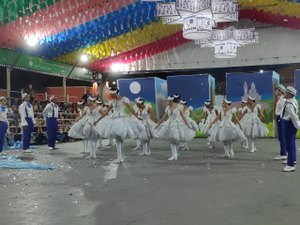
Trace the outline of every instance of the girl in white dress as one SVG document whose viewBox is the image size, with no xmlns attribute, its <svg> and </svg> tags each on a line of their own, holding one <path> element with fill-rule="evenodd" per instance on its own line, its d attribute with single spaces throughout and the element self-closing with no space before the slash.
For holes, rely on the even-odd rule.
<svg viewBox="0 0 300 225">
<path fill-rule="evenodd" d="M 95 103 L 96 98 L 90 97 L 89 96 L 87 103 L 87 107 L 84 108 L 84 111 L 82 115 L 78 118 L 76 123 L 71 127 L 71 131 L 73 127 L 73 133 L 69 131 L 69 136 L 73 137 L 78 135 L 78 137 L 82 136 L 81 137 L 87 140 L 87 151 L 91 154 L 86 158 L 89 159 L 93 159 L 97 158 L 96 153 L 96 143 L 99 136 L 96 132 L 94 128 L 94 124 L 95 120 L 99 117 L 100 113 Z M 73 136 L 72 135 L 75 133 L 75 135 Z"/>
<path fill-rule="evenodd" d="M 255 103 L 255 98 L 251 96 L 248 97 L 247 107 L 244 112 L 244 115 L 241 122 L 243 130 L 245 135 L 248 139 L 250 143 L 251 148 L 250 152 L 252 153 L 256 151 L 255 140 L 258 137 L 263 137 L 267 136 L 268 132 L 269 132 L 267 128 L 262 122 L 259 116 L 264 120 L 264 116 L 261 109 L 261 105 Z"/>
<path fill-rule="evenodd" d="M 99 118 L 95 122 L 96 127 L 95 128 L 101 137 L 110 138 L 116 138 L 116 145 L 118 158 L 118 162 L 123 163 L 124 161 L 122 154 L 124 143 L 124 139 L 128 138 L 133 139 L 137 139 L 141 133 L 145 130 L 144 126 L 138 118 L 130 104 L 130 102 L 128 98 L 119 95 L 119 90 L 115 88 L 110 88 L 109 92 L 112 98 L 110 105 L 107 111 Z M 136 119 L 131 117 L 124 112 L 126 106 L 132 114 L 135 115 Z M 112 109 L 113 111 L 110 116 L 109 113 Z"/>
<path fill-rule="evenodd" d="M 224 145 L 225 153 L 225 158 L 233 158 L 234 156 L 234 152 L 232 146 L 232 142 L 238 140 L 243 141 L 241 140 L 245 140 L 245 137 L 242 131 L 242 128 L 238 118 L 236 115 L 236 108 L 231 108 L 230 110 L 230 106 L 232 102 L 225 99 L 222 105 L 223 109 L 221 111 L 215 119 L 211 124 L 210 127 L 219 120 L 220 120 L 219 124 L 218 125 L 213 127 L 211 131 L 211 138 L 214 142 L 217 141 L 222 141 Z M 239 127 L 235 124 L 232 122 L 232 118 L 234 118 L 239 126 Z"/>
<path fill-rule="evenodd" d="M 99 112 L 103 112 L 104 111 L 103 102 L 102 100 L 98 99 L 95 101 L 96 107 L 97 105 L 97 109 Z M 101 149 L 103 147 L 102 144 L 102 139 L 100 136 L 97 141 L 97 145 L 96 143 L 97 149 Z"/>
<path fill-rule="evenodd" d="M 247 99 L 246 101 L 243 97 L 242 100 L 241 106 L 238 110 L 239 114 L 239 119 L 243 129 L 243 119 L 244 121 L 247 116 L 245 115 L 245 111 L 246 112 L 248 107 L 247 106 Z M 242 148 L 247 149 L 249 148 L 248 141 L 248 139 L 244 139 L 246 140 L 242 142 Z"/>
<path fill-rule="evenodd" d="M 142 152 L 141 155 L 150 155 L 150 140 L 156 136 L 155 126 L 156 126 L 155 122 L 151 119 L 152 115 L 152 108 L 150 104 L 144 104 L 144 99 L 140 97 L 136 99 L 136 113 L 141 120 L 145 128 L 144 132 L 140 134 L 139 140 L 141 143 L 142 148 Z"/>
<path fill-rule="evenodd" d="M 204 121 L 202 125 L 198 125 L 201 126 L 201 131 L 204 135 L 208 136 L 208 142 L 209 148 L 215 148 L 215 142 L 211 137 L 211 131 L 213 127 L 209 127 L 219 114 L 219 109 L 215 106 L 212 105 L 214 104 L 210 101 L 206 101 L 205 103 L 205 107 L 203 111 L 204 111 L 205 115 Z M 219 120 L 217 120 L 214 124 L 214 126 L 217 126 L 219 122 Z"/>
<path fill-rule="evenodd" d="M 87 144 L 87 140 L 84 137 L 82 132 L 86 119 L 83 115 L 88 108 L 87 106 L 84 106 L 84 101 L 80 101 L 82 102 L 77 102 L 79 114 L 75 120 L 74 124 L 73 124 L 68 132 L 68 136 L 77 139 L 83 139 L 83 143 L 84 149 L 80 154 L 83 154 L 88 152 Z"/>
<path fill-rule="evenodd" d="M 157 133 L 159 138 L 170 142 L 170 146 L 172 155 L 168 160 L 178 160 L 178 151 L 179 143 L 184 142 L 188 142 L 192 140 L 195 136 L 195 132 L 189 127 L 188 122 L 180 108 L 178 104 L 179 100 L 177 99 L 179 98 L 169 97 L 168 98 L 169 103 L 162 118 L 158 123 L 156 127 L 158 131 Z"/>
<path fill-rule="evenodd" d="M 142 143 L 139 139 L 137 140 L 136 141 L 136 148 L 135 146 L 134 150 L 142 150 Z M 134 110 L 136 114 L 137 114 L 139 110 L 137 106 L 137 104 L 134 105 L 133 108 Z M 135 102 L 136 104 L 138 100 L 138 98 L 135 99 L 135 100 Z"/>
<path fill-rule="evenodd" d="M 181 108 L 188 123 L 190 128 L 196 132 L 199 128 L 197 124 L 190 116 L 191 115 L 192 115 L 197 118 L 193 111 L 193 107 L 192 106 L 188 106 L 186 101 L 184 100 L 180 100 L 179 105 L 180 103 Z M 180 142 L 180 147 L 182 147 L 182 150 L 187 151 L 188 151 L 189 147 L 188 146 L 188 142 L 182 142 L 181 144 Z"/>
</svg>

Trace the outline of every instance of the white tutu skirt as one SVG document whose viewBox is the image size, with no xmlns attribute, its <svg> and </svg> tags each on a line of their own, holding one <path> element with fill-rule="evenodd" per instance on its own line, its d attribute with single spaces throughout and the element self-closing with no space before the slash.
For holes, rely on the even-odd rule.
<svg viewBox="0 0 300 225">
<path fill-rule="evenodd" d="M 115 117 L 107 116 L 100 120 L 95 127 L 96 132 L 103 138 L 109 138 L 107 139 L 119 137 L 122 139 L 128 139 L 126 138 L 134 139 L 138 139 L 140 136 L 143 131 L 144 133 L 145 127 L 142 123 L 142 122 L 135 118 L 132 118 L 126 115 L 125 116 Z"/>
<path fill-rule="evenodd" d="M 83 120 L 79 120 L 81 121 L 76 122 L 73 124 L 68 132 L 68 136 L 74 138 L 79 139 L 83 139 L 85 138 L 83 133 L 83 129 L 85 125 L 85 121 Z"/>
<path fill-rule="evenodd" d="M 250 116 L 244 115 L 247 117 L 242 118 L 241 123 L 242 128 L 246 137 L 249 138 L 251 138 L 264 137 L 268 135 L 269 131 L 259 118 L 258 116 Z"/>
<path fill-rule="evenodd" d="M 240 128 L 231 121 L 227 121 L 225 122 L 221 122 L 218 124 L 213 125 L 211 129 L 211 134 L 210 141 L 216 142 L 217 141 L 242 141 L 246 139 L 245 135 L 244 134 Z"/>
<path fill-rule="evenodd" d="M 95 139 L 100 138 L 100 137 L 95 130 L 95 126 L 92 124 L 94 123 L 88 122 L 84 125 L 82 132 L 85 139 Z"/>
<path fill-rule="evenodd" d="M 188 142 L 192 140 L 195 136 L 195 132 L 182 122 L 177 120 L 168 120 L 163 123 L 157 128 L 157 134 L 160 139 L 165 140 L 171 142 Z"/>
<path fill-rule="evenodd" d="M 157 130 L 155 129 L 156 125 L 151 119 L 147 119 L 149 120 L 143 120 L 142 122 L 145 128 L 143 132 L 140 135 L 138 139 L 142 141 L 146 141 L 150 139 L 158 137 L 157 134 Z"/>
<path fill-rule="evenodd" d="M 187 123 L 188 121 L 189 125 L 192 129 L 192 130 L 196 131 L 199 130 L 199 126 L 197 124 L 193 119 L 190 118 L 189 117 Z"/>
</svg>

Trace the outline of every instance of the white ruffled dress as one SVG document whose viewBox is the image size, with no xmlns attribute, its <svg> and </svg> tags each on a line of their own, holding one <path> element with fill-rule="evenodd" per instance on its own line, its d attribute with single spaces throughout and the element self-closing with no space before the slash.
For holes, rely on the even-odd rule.
<svg viewBox="0 0 300 225">
<path fill-rule="evenodd" d="M 218 110 L 215 106 L 211 111 L 206 108 L 204 108 L 204 112 L 206 112 L 208 116 L 207 117 L 205 121 L 205 122 L 199 124 L 200 130 L 203 135 L 207 135 L 207 136 L 211 135 L 211 131 L 214 126 L 218 126 L 219 121 L 217 121 L 209 130 L 209 128 L 211 124 L 215 119 L 217 116 L 218 112 L 219 108 Z"/>
<path fill-rule="evenodd" d="M 156 125 L 156 123 L 151 120 L 150 115 L 148 112 L 150 108 L 151 110 L 151 105 L 147 104 L 145 104 L 145 108 L 144 109 L 140 109 L 137 107 L 135 107 L 135 110 L 139 118 L 142 119 L 141 121 L 143 124 L 145 128 L 143 132 L 140 135 L 139 140 L 144 141 L 157 137 L 157 133 L 155 129 Z"/>
<path fill-rule="evenodd" d="M 189 124 L 190 127 L 195 131 L 199 130 L 199 128 L 196 122 L 191 118 L 190 117 L 190 111 L 193 111 L 193 107 L 189 106 L 185 111 L 183 110 L 184 111 L 184 115 L 186 119 Z"/>
<path fill-rule="evenodd" d="M 158 127 L 157 130 L 158 130 L 157 134 L 159 138 L 170 142 L 178 142 L 176 143 L 183 142 L 187 142 L 191 141 L 194 137 L 195 136 L 195 132 L 186 125 L 182 120 L 180 113 L 180 107 L 176 106 L 172 111 L 169 106 L 165 110 L 169 118 Z"/>
<path fill-rule="evenodd" d="M 119 137 L 122 139 L 130 138 L 131 139 L 138 139 L 141 133 L 144 132 L 145 128 L 141 121 L 135 118 L 133 118 L 126 114 L 125 111 L 126 104 L 130 103 L 129 98 L 123 97 L 119 100 L 112 100 L 108 103 L 112 106 L 112 113 L 104 118 L 98 122 L 95 128 L 96 132 L 103 138 L 107 138 L 109 139 Z"/>
<path fill-rule="evenodd" d="M 240 122 L 244 133 L 247 138 L 252 138 L 263 137 L 267 136 L 269 131 L 265 125 L 263 123 L 258 116 L 259 110 L 261 110 L 261 106 L 262 105 L 258 104 L 254 107 L 253 111 L 248 107 L 244 108 L 246 113 L 243 117 Z"/>
<path fill-rule="evenodd" d="M 99 111 L 99 107 L 96 107 L 95 109 L 91 111 L 90 108 L 88 108 L 86 118 L 87 118 L 82 131 L 83 135 L 85 139 L 95 139 L 99 138 L 99 136 L 96 131 L 95 128 L 94 123 L 100 116 L 101 115 Z"/>
<path fill-rule="evenodd" d="M 87 112 L 90 112 L 89 107 L 86 106 L 81 113 L 82 114 L 86 113 L 86 115 L 78 121 L 73 124 L 68 132 L 68 136 L 73 138 L 80 139 L 85 139 L 83 132 L 83 129 L 88 118 L 87 117 Z"/>
<path fill-rule="evenodd" d="M 238 141 L 238 140 L 242 141 L 246 139 L 245 135 L 244 135 L 242 130 L 234 123 L 232 121 L 233 113 L 236 113 L 236 108 L 233 108 L 226 112 L 225 114 L 224 110 L 221 110 L 221 121 L 216 125 L 212 127 L 210 140 L 215 142 L 218 141 Z"/>
</svg>

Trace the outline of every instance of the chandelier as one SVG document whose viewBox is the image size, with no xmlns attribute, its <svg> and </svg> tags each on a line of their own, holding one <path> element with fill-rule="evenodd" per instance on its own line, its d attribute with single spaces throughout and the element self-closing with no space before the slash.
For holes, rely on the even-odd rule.
<svg viewBox="0 0 300 225">
<path fill-rule="evenodd" d="M 237 51 L 237 47 L 241 47 L 249 44 L 258 43 L 258 35 L 257 31 L 256 33 L 254 28 L 244 29 L 236 29 L 236 28 L 232 26 L 222 30 L 213 30 L 212 35 L 210 38 L 195 40 L 195 44 L 198 44 L 202 46 L 200 47 L 214 47 L 214 53 L 216 58 L 232 58 L 236 57 Z"/>
<path fill-rule="evenodd" d="M 230 27 L 223 30 L 215 30 L 212 28 L 216 28 L 218 23 L 225 22 L 238 22 L 238 0 L 176 0 L 176 2 L 171 2 L 165 3 L 161 2 L 157 3 L 157 16 L 162 18 L 164 24 L 183 24 L 183 37 L 187 39 L 194 40 L 196 44 L 200 44 L 203 47 L 214 47 L 216 58 L 232 58 L 236 57 L 237 51 L 237 47 L 239 47 L 254 43 L 258 43 L 258 34 L 254 28 L 246 29 L 237 29 L 234 27 Z"/>
</svg>

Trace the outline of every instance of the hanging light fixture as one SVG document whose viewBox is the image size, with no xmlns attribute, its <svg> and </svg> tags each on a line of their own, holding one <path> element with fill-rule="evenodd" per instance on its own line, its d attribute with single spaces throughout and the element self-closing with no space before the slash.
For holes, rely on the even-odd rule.
<svg viewBox="0 0 300 225">
<path fill-rule="evenodd" d="M 213 47 L 214 49 L 216 59 L 217 58 L 232 58 L 236 57 L 237 51 L 237 47 L 241 47 L 249 44 L 258 43 L 258 33 L 254 31 L 256 30 L 254 28 L 244 29 L 236 29 L 236 28 L 232 26 L 222 30 L 215 30 L 212 32 L 212 36 L 209 38 L 196 40 L 195 43 L 201 45 L 201 47 Z"/>
<path fill-rule="evenodd" d="M 208 38 L 212 35 L 212 29 L 220 22 L 233 22 L 238 20 L 238 4 L 237 0 L 176 0 L 176 2 L 162 3 L 157 3 L 157 16 L 163 18 L 163 24 L 183 24 L 183 34 L 184 38 L 194 40 Z"/>
</svg>

